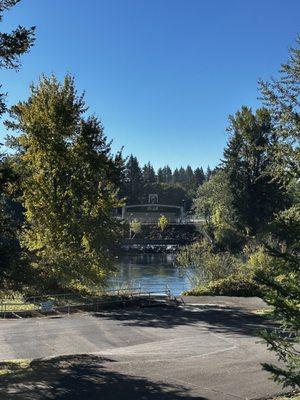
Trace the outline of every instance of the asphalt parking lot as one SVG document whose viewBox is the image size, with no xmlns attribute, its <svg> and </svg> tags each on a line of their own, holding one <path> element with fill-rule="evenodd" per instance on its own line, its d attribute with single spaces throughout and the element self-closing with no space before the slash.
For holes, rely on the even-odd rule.
<svg viewBox="0 0 300 400">
<path fill-rule="evenodd" d="M 35 359 L 29 372 L 9 376 L 0 382 L 0 399 L 28 400 L 55 399 L 116 399 L 141 400 L 154 399 L 185 399 L 190 398 L 204 400 L 255 399 L 270 396 L 280 392 L 281 388 L 269 379 L 269 375 L 261 370 L 261 362 L 270 361 L 272 356 L 266 349 L 265 345 L 258 342 L 258 330 L 269 325 L 267 321 L 252 311 L 265 307 L 260 299 L 209 298 L 186 298 L 187 303 L 179 307 L 155 307 L 119 309 L 99 312 L 94 314 L 85 313 L 66 316 L 34 319 L 0 320 L 0 359 L 30 358 Z"/>
</svg>

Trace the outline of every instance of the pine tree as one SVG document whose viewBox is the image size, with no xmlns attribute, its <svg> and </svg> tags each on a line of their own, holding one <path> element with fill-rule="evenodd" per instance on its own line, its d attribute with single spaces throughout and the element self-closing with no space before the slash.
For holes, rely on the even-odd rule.
<svg viewBox="0 0 300 400">
<path fill-rule="evenodd" d="M 172 179 L 172 172 L 171 168 L 167 165 L 163 168 L 163 171 L 164 183 L 168 183 L 167 184 L 171 183 Z"/>
<path fill-rule="evenodd" d="M 180 167 L 178 172 L 179 178 L 178 182 L 184 185 L 184 184 L 186 181 L 186 172 L 184 168 L 182 167 Z"/>
<path fill-rule="evenodd" d="M 4 33 L 0 32 L 0 68 L 11 69 L 17 70 L 21 67 L 20 56 L 23 54 L 28 52 L 33 45 L 35 38 L 34 33 L 36 27 L 26 28 L 22 26 L 18 26 L 18 27 L 9 33 Z M 12 7 L 17 4 L 21 0 L 0 0 L 0 23 L 3 19 L 3 12 L 10 9 Z M 0 116 L 5 110 L 5 94 L 0 92 Z"/>
<path fill-rule="evenodd" d="M 272 150 L 276 146 L 277 140 L 273 133 L 273 126 L 271 122 L 270 114 L 266 108 L 258 109 L 254 115 L 249 107 L 241 107 L 243 108 L 234 115 L 229 117 L 230 123 L 229 130 L 231 134 L 228 144 L 224 151 L 224 157 L 223 164 L 229 180 L 230 187 L 234 197 L 233 201 L 233 205 L 236 215 L 239 229 L 248 233 L 255 234 L 259 231 L 264 231 L 267 225 L 273 218 L 274 213 L 278 211 L 284 207 L 285 199 L 285 191 L 280 189 L 280 185 L 272 180 L 269 171 L 272 160 Z"/>
<path fill-rule="evenodd" d="M 202 166 L 200 169 L 199 167 L 195 169 L 194 174 L 195 181 L 196 187 L 197 188 L 203 184 L 205 180 L 205 176 Z"/>
<path fill-rule="evenodd" d="M 157 174 L 158 181 L 159 183 L 163 183 L 168 184 L 172 182 L 172 172 L 171 168 L 167 165 L 162 168 L 159 168 Z"/>
<path fill-rule="evenodd" d="M 141 169 L 138 161 L 136 157 L 131 154 L 126 164 L 124 174 L 124 181 L 125 195 L 127 199 L 127 203 L 132 204 L 139 203 L 142 196 L 143 188 L 143 177 Z"/>
<path fill-rule="evenodd" d="M 208 180 L 209 180 L 212 174 L 212 171 L 209 165 L 208 165 L 205 175 L 205 179 Z"/>
<path fill-rule="evenodd" d="M 158 168 L 157 173 L 157 182 L 160 183 L 164 183 L 164 173 L 163 168 L 159 167 L 161 168 Z"/>
<path fill-rule="evenodd" d="M 153 167 L 149 161 L 148 163 L 144 165 L 142 173 L 143 175 L 143 180 L 146 185 L 148 185 L 152 184 L 156 182 L 156 176 L 155 171 Z"/>
<path fill-rule="evenodd" d="M 299 351 L 300 335 L 300 229 L 300 195 L 293 197 L 294 202 L 292 206 L 279 213 L 276 219 L 276 233 L 272 243 L 265 247 L 269 258 L 268 265 L 263 265 L 256 279 L 266 287 L 264 298 L 268 304 L 274 306 L 275 315 L 282 325 L 281 329 L 270 332 L 264 332 L 263 336 L 270 350 L 276 352 L 278 358 L 285 365 L 264 364 L 264 368 L 272 373 L 274 379 L 285 386 L 300 387 L 300 355 Z M 270 170 L 274 178 L 288 190 L 292 182 L 299 188 L 300 164 L 300 120 L 299 116 L 300 98 L 300 36 L 297 41 L 298 47 L 291 50 L 290 57 L 287 63 L 282 66 L 279 79 L 260 83 L 263 99 L 270 110 L 276 136 L 278 140 L 273 155 L 273 163 Z"/>
<path fill-rule="evenodd" d="M 8 186 L 15 181 L 16 177 L 6 155 L 0 152 L 0 282 L 1 286 L 20 284 L 23 277 L 19 275 L 20 259 L 21 253 L 17 235 L 17 231 L 22 221 L 15 221 L 11 205 L 14 203 L 8 190 Z M 0 68 L 19 70 L 21 63 L 20 59 L 22 54 L 27 53 L 33 45 L 35 39 L 34 35 L 35 27 L 27 28 L 20 26 L 9 33 L 0 33 Z M 3 19 L 3 12 L 8 10 L 21 0 L 0 0 L 0 23 Z M 6 95 L 0 92 L 0 117 L 6 111 L 5 99 Z M 23 273 L 25 270 L 25 263 L 23 260 Z M 16 276 L 16 269 L 18 274 Z"/>
<path fill-rule="evenodd" d="M 179 182 L 180 178 L 179 172 L 178 168 L 176 168 L 173 173 L 172 178 L 172 183 L 176 183 L 175 184 Z"/>
<path fill-rule="evenodd" d="M 111 215 L 111 210 L 119 204 L 116 191 L 120 172 L 120 155 L 113 157 L 101 124 L 95 117 L 84 118 L 86 110 L 83 97 L 77 95 L 73 79 L 67 75 L 64 82 L 60 84 L 53 75 L 51 78 L 42 77 L 37 85 L 31 87 L 31 94 L 28 100 L 13 106 L 10 112 L 14 120 L 6 124 L 21 133 L 17 139 L 19 151 L 18 155 L 22 170 L 21 184 L 26 221 L 22 236 L 22 243 L 29 255 L 36 275 L 35 284 L 47 289 L 83 287 L 104 283 L 108 272 L 114 268 L 110 252 L 111 245 L 118 237 L 119 225 Z"/>
<path fill-rule="evenodd" d="M 184 185 L 187 190 L 192 192 L 193 193 L 196 188 L 195 185 L 194 177 L 194 173 L 190 165 L 188 165 L 185 172 L 185 183 Z"/>
</svg>

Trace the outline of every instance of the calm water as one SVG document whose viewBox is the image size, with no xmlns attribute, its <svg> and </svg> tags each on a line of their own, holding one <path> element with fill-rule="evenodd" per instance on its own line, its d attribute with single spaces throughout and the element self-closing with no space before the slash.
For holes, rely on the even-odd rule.
<svg viewBox="0 0 300 400">
<path fill-rule="evenodd" d="M 125 285 L 132 286 L 141 286 L 150 290 L 157 290 L 159 285 L 168 285 L 170 288 L 173 294 L 177 295 L 190 287 L 188 279 L 181 274 L 179 270 L 174 264 L 174 254 L 142 254 L 138 255 L 129 255 L 123 256 L 119 259 L 117 276 L 111 279 L 111 287 L 121 287 Z"/>
</svg>

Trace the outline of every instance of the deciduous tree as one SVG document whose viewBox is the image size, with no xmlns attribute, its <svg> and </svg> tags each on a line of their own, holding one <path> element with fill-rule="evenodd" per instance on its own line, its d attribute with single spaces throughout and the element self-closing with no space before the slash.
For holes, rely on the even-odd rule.
<svg viewBox="0 0 300 400">
<path fill-rule="evenodd" d="M 43 76 L 36 86 L 32 85 L 29 99 L 12 107 L 10 112 L 14 122 L 7 122 L 8 126 L 20 132 L 16 140 L 23 173 L 21 183 L 26 220 L 25 228 L 22 233 L 22 243 L 30 255 L 31 263 L 37 275 L 36 283 L 48 288 L 89 286 L 104 283 L 107 273 L 114 268 L 110 252 L 111 244 L 117 239 L 119 227 L 118 223 L 111 215 L 111 210 L 118 205 L 116 186 L 120 172 L 120 154 L 114 157 L 100 122 L 96 117 L 84 117 L 86 109 L 83 97 L 77 95 L 73 78 L 69 76 L 61 83 L 53 75 L 49 78 Z"/>
</svg>

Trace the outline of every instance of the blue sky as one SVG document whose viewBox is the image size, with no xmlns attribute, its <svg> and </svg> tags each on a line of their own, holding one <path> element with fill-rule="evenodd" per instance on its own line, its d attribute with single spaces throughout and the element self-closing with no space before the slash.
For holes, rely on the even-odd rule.
<svg viewBox="0 0 300 400">
<path fill-rule="evenodd" d="M 220 159 L 227 137 L 226 130 L 228 114 L 233 113 L 243 104 L 255 108 L 259 106 L 257 84 L 259 78 L 267 79 L 276 73 L 281 63 L 286 60 L 289 46 L 293 45 L 297 34 L 300 30 L 300 0 L 139 0 L 24 0 L 4 15 L 1 31 L 9 30 L 19 24 L 27 26 L 37 25 L 36 43 L 30 54 L 24 56 L 22 69 L 17 72 L 1 70 L 1 82 L 5 91 L 9 92 L 8 103 L 12 104 L 29 96 L 29 84 L 36 81 L 41 73 L 55 73 L 60 79 L 67 73 L 74 74 L 79 91 L 86 90 L 86 100 L 91 112 L 100 117 L 105 127 L 106 134 L 114 141 L 113 148 L 117 149 L 124 145 L 126 154 L 134 153 L 143 164 L 150 160 L 156 168 L 168 164 L 172 167 L 189 164 L 193 167 L 210 165 L 215 166 Z M 0 139 L 8 132 L 1 128 Z"/>
</svg>

